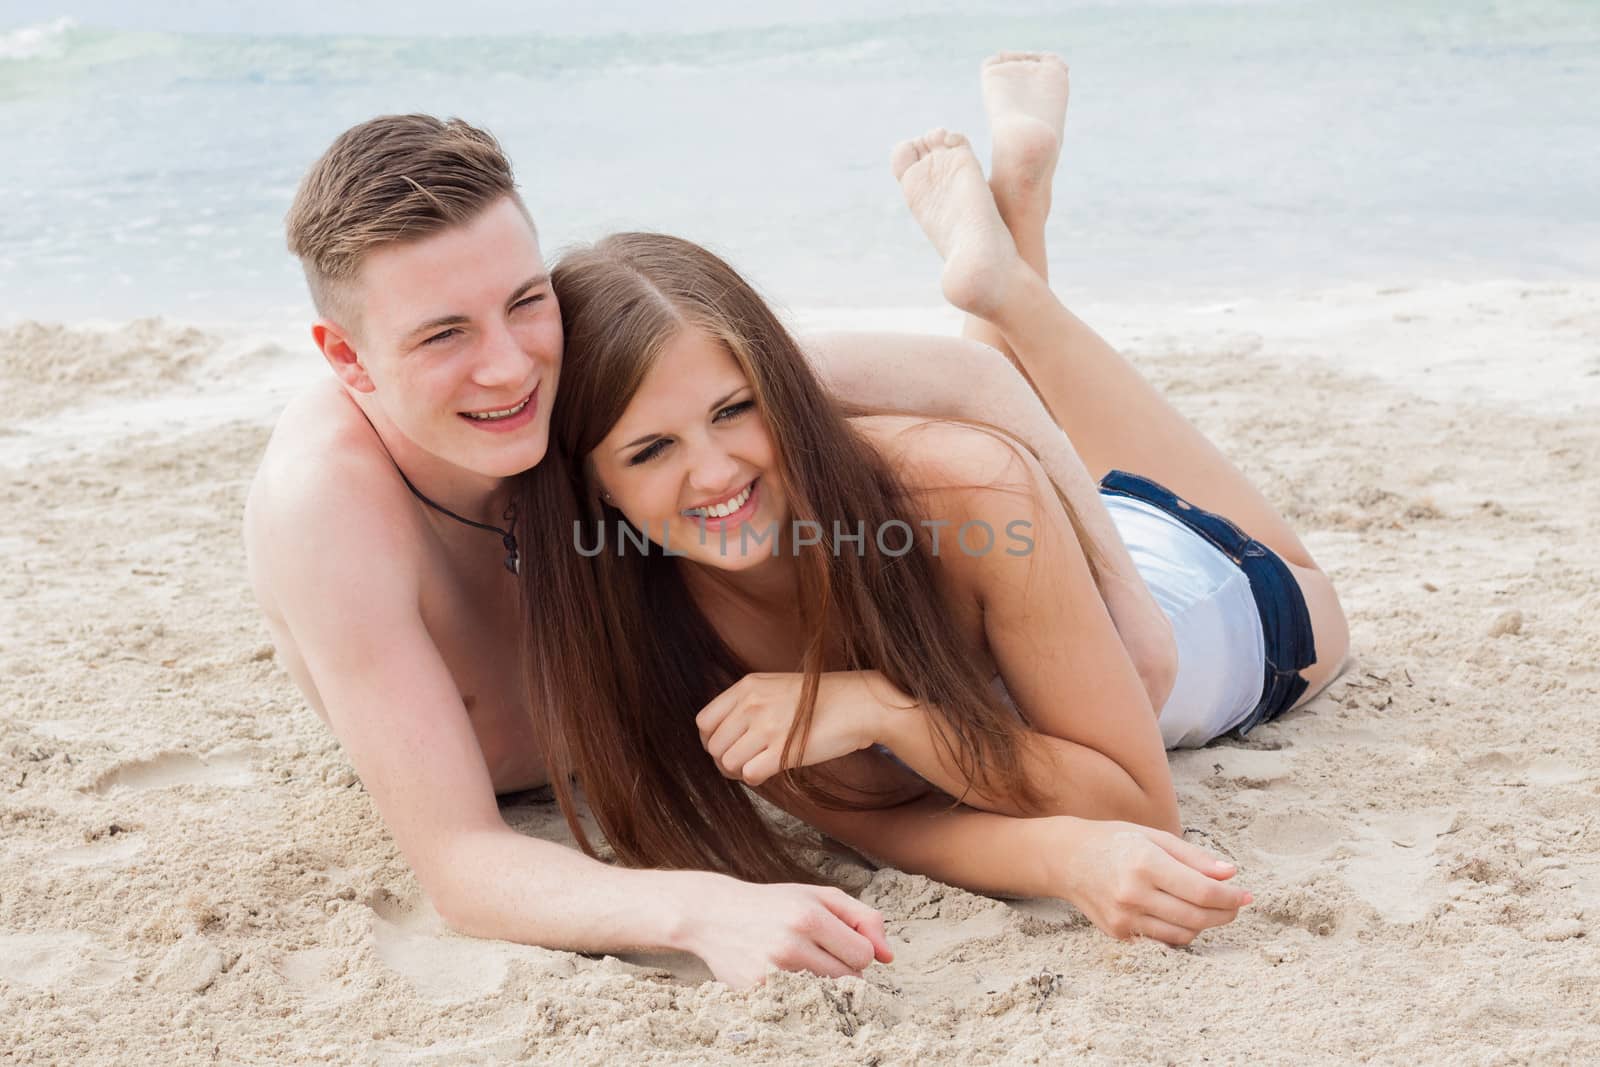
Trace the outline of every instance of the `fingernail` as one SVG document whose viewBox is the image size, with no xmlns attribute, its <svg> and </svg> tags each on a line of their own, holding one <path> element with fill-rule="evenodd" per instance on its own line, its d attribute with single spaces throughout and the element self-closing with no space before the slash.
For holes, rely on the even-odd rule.
<svg viewBox="0 0 1600 1067">
<path fill-rule="evenodd" d="M 1242 905 L 1248 905 L 1252 903 L 1254 898 L 1252 894 L 1248 892 L 1245 892 L 1243 898 Z"/>
<path fill-rule="evenodd" d="M 1215 867 L 1219 869 L 1227 869 L 1235 866 L 1231 861 L 1219 860 L 1215 862 Z"/>
</svg>

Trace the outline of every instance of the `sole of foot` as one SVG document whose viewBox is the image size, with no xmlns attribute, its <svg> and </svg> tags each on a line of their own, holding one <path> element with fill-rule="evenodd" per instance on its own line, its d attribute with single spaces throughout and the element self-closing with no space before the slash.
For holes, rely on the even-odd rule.
<svg viewBox="0 0 1600 1067">
<path fill-rule="evenodd" d="M 1026 269 L 1004 220 L 1000 215 L 977 158 L 965 137 L 937 127 L 921 137 L 898 143 L 891 156 L 891 168 L 913 215 L 946 262 L 941 282 L 946 299 L 959 309 L 989 319 L 1002 304 L 1017 267 Z"/>
</svg>

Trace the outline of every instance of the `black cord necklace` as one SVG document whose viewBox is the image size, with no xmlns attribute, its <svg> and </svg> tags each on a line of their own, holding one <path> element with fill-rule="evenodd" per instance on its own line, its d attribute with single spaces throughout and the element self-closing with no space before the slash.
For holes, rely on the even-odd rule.
<svg viewBox="0 0 1600 1067">
<path fill-rule="evenodd" d="M 406 487 L 419 501 L 450 518 L 467 526 L 498 534 L 508 554 L 504 561 L 505 568 L 514 575 L 520 573 L 520 554 L 514 532 L 517 516 L 517 507 L 515 499 L 510 502 L 501 517 L 509 524 L 506 529 L 468 519 L 455 513 L 432 500 L 418 490 L 390 454 L 391 461 Z M 387 455 L 388 450 L 371 419 L 358 404 L 357 409 L 372 428 Z"/>
<path fill-rule="evenodd" d="M 514 531 L 517 515 L 516 501 L 512 500 L 501 517 L 508 523 L 508 528 L 503 528 L 465 518 L 435 502 L 419 491 L 400 468 L 396 465 L 395 469 L 406 486 L 421 502 L 452 519 L 465 525 L 500 535 L 502 543 L 508 553 L 503 565 L 513 574 L 519 574 L 520 554 Z"/>
</svg>

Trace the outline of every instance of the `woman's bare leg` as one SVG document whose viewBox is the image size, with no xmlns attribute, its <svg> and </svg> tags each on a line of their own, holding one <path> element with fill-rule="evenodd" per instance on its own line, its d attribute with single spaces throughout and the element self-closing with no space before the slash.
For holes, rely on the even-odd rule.
<svg viewBox="0 0 1600 1067">
<path fill-rule="evenodd" d="M 990 128 L 992 145 L 989 185 L 995 204 L 1023 260 L 1041 279 L 1048 281 L 1045 227 L 1051 207 L 1053 178 L 1060 152 L 1069 92 L 1068 66 L 1058 57 L 1048 53 L 1003 52 L 987 58 L 981 69 L 982 94 Z M 962 335 L 990 345 L 1010 357 L 1026 379 L 1028 371 L 1018 364 L 1003 334 L 984 318 L 968 315 Z"/>
<path fill-rule="evenodd" d="M 1020 254 L 966 139 L 939 129 L 896 147 L 891 163 L 913 213 L 945 260 L 943 291 L 953 305 L 990 323 L 1001 335 L 1095 478 L 1119 468 L 1152 478 L 1203 508 L 1222 514 L 1280 555 L 1294 570 L 1310 609 L 1319 653 L 1318 663 L 1303 672 L 1313 692 L 1335 675 L 1346 654 L 1349 634 L 1332 587 L 1287 521 L 1262 496 L 1253 483 L 1101 337 L 1068 310 Z"/>
</svg>

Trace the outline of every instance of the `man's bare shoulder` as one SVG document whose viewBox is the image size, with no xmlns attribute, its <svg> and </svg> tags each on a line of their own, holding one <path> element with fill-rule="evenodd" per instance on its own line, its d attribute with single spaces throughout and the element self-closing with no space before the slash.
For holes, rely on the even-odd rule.
<svg viewBox="0 0 1600 1067">
<path fill-rule="evenodd" d="M 999 430 L 962 421 L 907 415 L 876 415 L 850 419 L 851 425 L 890 465 L 906 488 L 914 491 L 981 490 L 997 486 L 1014 487 L 1028 484 L 1037 462 L 1024 446 Z"/>
<path fill-rule="evenodd" d="M 421 552 L 414 507 L 386 451 L 364 416 L 336 382 L 330 381 L 310 387 L 285 408 L 274 429 L 246 500 L 244 532 L 252 582 L 263 605 L 272 611 L 293 573 L 302 572 L 311 554 L 324 561 L 317 567 L 370 566 L 373 560 L 382 558 L 400 583 L 414 587 L 416 573 L 395 565 Z"/>
</svg>

